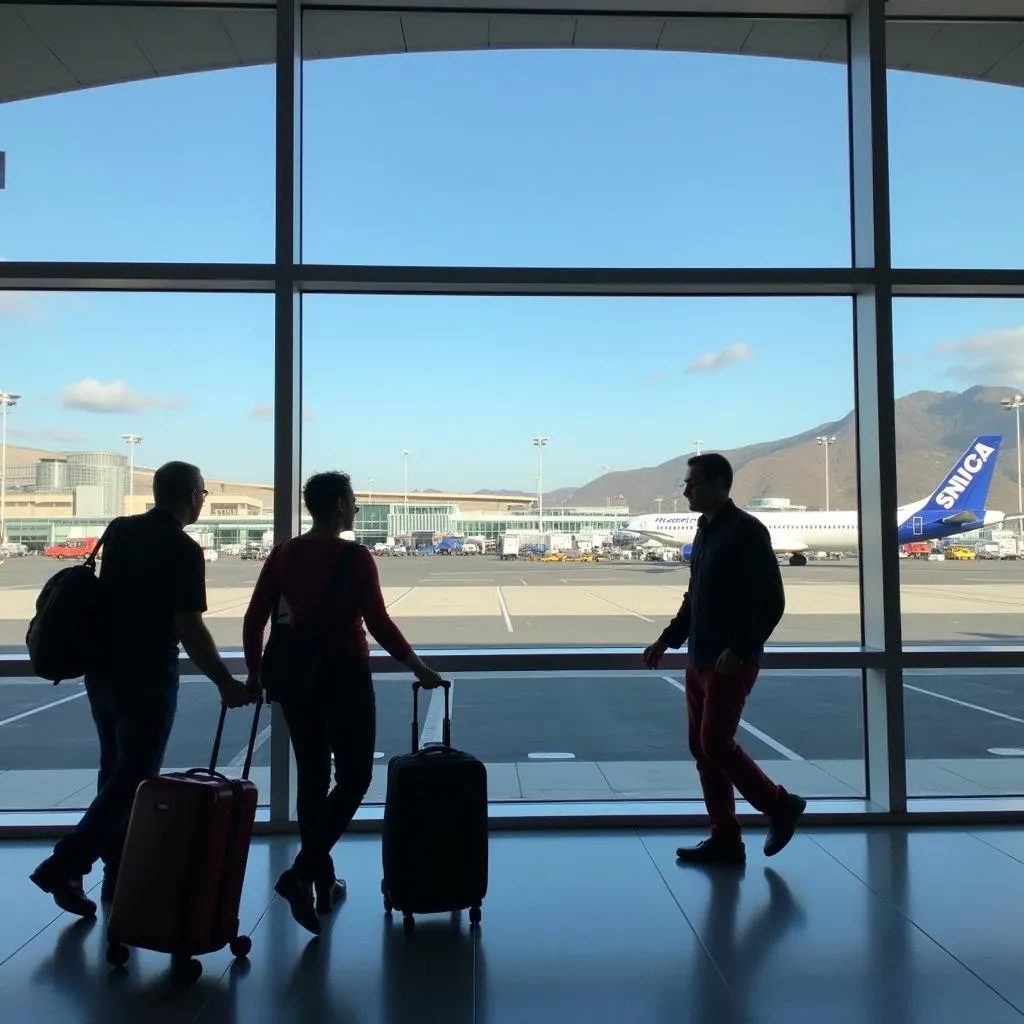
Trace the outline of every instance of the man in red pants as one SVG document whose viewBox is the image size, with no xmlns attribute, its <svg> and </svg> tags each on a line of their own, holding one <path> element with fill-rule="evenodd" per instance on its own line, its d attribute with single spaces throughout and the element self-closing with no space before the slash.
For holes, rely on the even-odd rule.
<svg viewBox="0 0 1024 1024">
<path fill-rule="evenodd" d="M 764 645 L 782 617 L 785 605 L 781 575 L 766 526 L 736 506 L 729 497 L 734 474 L 728 461 L 720 454 L 706 453 L 689 459 L 684 492 L 692 510 L 701 513 L 692 549 L 690 583 L 679 610 L 659 638 L 643 652 L 646 667 L 656 669 L 667 648 L 678 648 L 688 642 L 689 663 L 685 677 L 690 751 L 695 759 L 711 826 L 711 836 L 694 847 L 680 848 L 676 853 L 683 862 L 705 864 L 743 864 L 747 856 L 735 810 L 734 787 L 757 810 L 769 818 L 770 828 L 763 850 L 770 857 L 788 845 L 807 802 L 770 780 L 734 740 L 745 702 L 757 678 Z"/>
</svg>

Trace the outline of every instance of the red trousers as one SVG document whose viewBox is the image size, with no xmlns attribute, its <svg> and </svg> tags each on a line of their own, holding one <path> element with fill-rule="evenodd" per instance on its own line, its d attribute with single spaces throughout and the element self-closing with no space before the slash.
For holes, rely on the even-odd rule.
<svg viewBox="0 0 1024 1024">
<path fill-rule="evenodd" d="M 734 787 L 755 810 L 769 816 L 784 808 L 788 798 L 787 790 L 769 779 L 753 759 L 734 741 L 744 706 L 758 674 L 758 665 L 747 665 L 734 675 L 723 676 L 710 669 L 686 669 L 685 688 L 688 716 L 689 748 L 697 767 L 714 838 L 737 842 L 742 834 L 735 811 Z"/>
</svg>

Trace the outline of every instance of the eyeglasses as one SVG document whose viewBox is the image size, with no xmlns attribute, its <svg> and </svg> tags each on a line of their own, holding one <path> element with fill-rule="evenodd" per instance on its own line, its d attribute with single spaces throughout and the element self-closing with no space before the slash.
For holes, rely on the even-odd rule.
<svg viewBox="0 0 1024 1024">
<path fill-rule="evenodd" d="M 194 493 L 198 494 L 204 499 L 209 496 L 209 491 L 204 489 L 197 489 Z"/>
</svg>

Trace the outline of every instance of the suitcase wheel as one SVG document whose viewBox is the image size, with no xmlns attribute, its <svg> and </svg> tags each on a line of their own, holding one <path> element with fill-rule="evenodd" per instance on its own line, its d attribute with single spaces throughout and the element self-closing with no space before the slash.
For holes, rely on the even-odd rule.
<svg viewBox="0 0 1024 1024">
<path fill-rule="evenodd" d="M 240 935 L 233 938 L 229 944 L 230 953 L 237 959 L 243 959 L 249 956 L 252 946 L 251 938 L 248 936 Z"/>
<path fill-rule="evenodd" d="M 187 956 L 172 956 L 171 970 L 175 978 L 183 983 L 196 983 L 203 973 L 202 963 L 198 959 Z"/>
<path fill-rule="evenodd" d="M 403 917 L 403 925 L 404 931 L 407 936 L 411 936 L 413 934 L 415 925 L 414 917 L 410 914 L 405 914 Z"/>
<path fill-rule="evenodd" d="M 470 908 L 469 917 L 471 928 L 478 928 L 481 921 L 482 915 L 481 906 L 474 906 Z"/>
<path fill-rule="evenodd" d="M 129 959 L 129 950 L 127 946 L 122 943 L 114 941 L 110 941 L 107 946 L 106 957 L 108 964 L 116 968 L 123 968 L 127 963 Z"/>
</svg>

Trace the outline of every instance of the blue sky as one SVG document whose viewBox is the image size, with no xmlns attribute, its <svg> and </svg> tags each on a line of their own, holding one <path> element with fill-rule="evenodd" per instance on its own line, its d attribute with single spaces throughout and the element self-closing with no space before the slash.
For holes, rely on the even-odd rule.
<svg viewBox="0 0 1024 1024">
<path fill-rule="evenodd" d="M 521 51 L 363 58 L 306 65 L 304 254 L 310 262 L 501 265 L 843 266 L 849 263 L 844 71 L 808 63 L 669 53 Z M 688 450 L 694 438 L 725 448 L 795 432 L 844 415 L 853 403 L 850 308 L 846 299 L 714 300 L 463 299 L 322 296 L 305 301 L 305 472 L 341 465 L 363 486 L 402 488 L 402 447 L 409 447 L 411 488 L 535 487 L 534 433 L 546 433 L 545 487 L 580 485 L 603 471 L 658 463 Z M 7 189 L 0 193 L 0 259 L 265 261 L 272 256 L 272 73 L 254 68 L 116 86 L 0 106 L 0 147 L 8 152 Z M 271 470 L 272 301 L 263 296 L 0 294 L 1 386 L 25 396 L 10 420 L 13 441 L 34 446 L 116 448 L 122 432 L 143 434 L 140 463 L 182 457 L 199 461 L 210 475 L 267 481 Z M 894 259 L 902 266 L 1024 267 L 1024 204 L 1018 182 L 1024 143 L 1005 127 L 1024 119 L 1024 93 L 999 86 L 894 73 L 890 78 Z M 1019 302 L 904 300 L 896 308 L 897 392 L 1024 382 L 1024 309 Z"/>
</svg>

